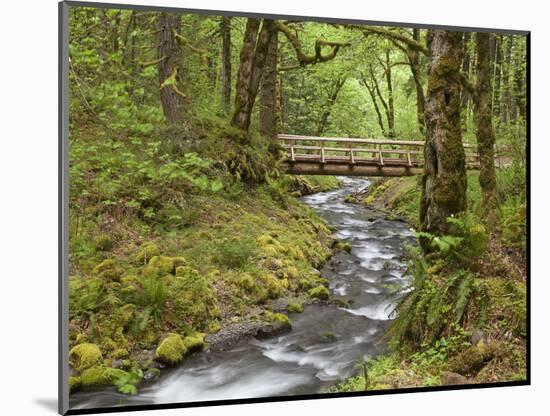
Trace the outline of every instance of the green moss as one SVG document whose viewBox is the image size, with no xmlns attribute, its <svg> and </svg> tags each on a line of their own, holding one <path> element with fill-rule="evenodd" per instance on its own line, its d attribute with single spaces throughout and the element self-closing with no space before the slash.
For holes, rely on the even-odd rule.
<svg viewBox="0 0 550 416">
<path fill-rule="evenodd" d="M 119 348 L 121 349 L 117 349 L 111 353 L 111 357 L 114 359 L 124 359 L 129 357 L 129 354 L 127 350 L 123 348 Z"/>
<path fill-rule="evenodd" d="M 291 323 L 287 315 L 280 313 L 275 313 L 269 312 L 266 316 L 269 321 L 275 323 L 278 331 L 289 330 L 292 328 Z"/>
<path fill-rule="evenodd" d="M 174 263 L 174 259 L 170 257 L 162 256 L 154 256 L 144 268 L 144 274 L 148 276 L 161 276 L 169 274 L 174 274 L 175 270 Z"/>
<path fill-rule="evenodd" d="M 480 342 L 477 346 L 473 346 L 463 351 L 449 360 L 448 367 L 450 371 L 458 373 L 465 376 L 469 376 L 477 374 L 477 372 L 495 356 L 495 350 L 494 346 L 485 344 L 484 342 Z"/>
<path fill-rule="evenodd" d="M 71 393 L 78 389 L 82 384 L 82 382 L 81 377 L 70 376 L 68 381 L 69 385 L 69 392 Z"/>
<path fill-rule="evenodd" d="M 321 300 L 328 300 L 330 295 L 330 293 L 328 289 L 324 286 L 318 286 L 314 288 L 313 288 L 308 291 L 308 295 L 312 298 L 318 299 Z"/>
<path fill-rule="evenodd" d="M 122 370 L 106 367 L 102 365 L 97 365 L 87 369 L 82 373 L 81 377 L 82 387 L 96 387 L 112 385 L 118 380 L 123 377 L 127 377 L 128 373 Z"/>
<path fill-rule="evenodd" d="M 106 271 L 113 270 L 117 267 L 113 259 L 106 259 L 95 267 L 94 266 L 93 273 L 93 274 L 98 275 Z"/>
<path fill-rule="evenodd" d="M 156 244 L 149 242 L 143 244 L 140 248 L 138 252 L 135 257 L 135 261 L 141 264 L 145 264 L 149 262 L 152 258 L 161 254 L 160 250 Z"/>
<path fill-rule="evenodd" d="M 165 364 L 169 365 L 173 365 L 177 364 L 182 361 L 187 351 L 186 346 L 181 336 L 177 334 L 170 334 L 162 341 L 156 350 L 156 354 L 157 360 Z"/>
<path fill-rule="evenodd" d="M 350 253 L 352 249 L 352 245 L 348 242 L 339 241 L 334 244 L 333 248 L 336 250 L 346 251 L 346 252 Z"/>
<path fill-rule="evenodd" d="M 204 336 L 201 334 L 193 334 L 195 335 L 186 336 L 183 340 L 183 342 L 186 348 L 188 353 L 197 352 L 203 350 L 206 345 L 204 341 Z"/>
<path fill-rule="evenodd" d="M 287 306 L 287 308 L 288 312 L 293 313 L 301 313 L 304 311 L 304 307 L 303 304 L 295 302 L 289 302 Z"/>
<path fill-rule="evenodd" d="M 103 234 L 101 234 L 95 238 L 94 243 L 95 249 L 98 251 L 110 251 L 113 247 L 113 242 L 109 235 Z"/>
<path fill-rule="evenodd" d="M 80 372 L 93 366 L 102 360 L 102 354 L 100 349 L 97 345 L 89 343 L 84 343 L 76 346 L 71 349 L 69 353 L 69 361 L 74 369 Z"/>
</svg>

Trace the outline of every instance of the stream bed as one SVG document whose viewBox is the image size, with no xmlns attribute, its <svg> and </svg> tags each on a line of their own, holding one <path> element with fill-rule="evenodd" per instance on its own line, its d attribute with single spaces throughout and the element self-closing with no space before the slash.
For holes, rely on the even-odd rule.
<svg viewBox="0 0 550 416">
<path fill-rule="evenodd" d="M 344 203 L 345 196 L 369 186 L 368 179 L 342 177 L 342 187 L 336 190 L 305 196 L 303 200 L 324 218 L 336 231 L 338 237 L 352 245 L 351 253 L 339 252 L 321 270 L 322 277 L 329 279 L 331 295 L 347 302 L 349 307 L 341 307 L 334 304 L 307 304 L 303 313 L 288 314 L 293 327 L 290 332 L 264 340 L 250 339 L 242 341 L 229 350 L 191 356 L 181 366 L 163 371 L 159 379 L 142 388 L 136 396 L 119 395 L 114 388 L 73 393 L 70 397 L 70 409 L 169 403 L 253 398 L 317 393 L 358 372 L 357 362 L 362 357 L 375 356 L 385 349 L 384 343 L 379 340 L 390 322 L 394 299 L 391 295 L 396 289 L 407 285 L 402 258 L 407 244 L 415 244 L 414 232 L 406 223 L 384 219 L 383 213 L 358 204 Z"/>
</svg>

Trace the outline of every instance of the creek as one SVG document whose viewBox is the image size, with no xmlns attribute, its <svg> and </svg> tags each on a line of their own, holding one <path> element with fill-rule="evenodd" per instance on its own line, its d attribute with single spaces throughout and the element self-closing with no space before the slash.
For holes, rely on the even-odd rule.
<svg viewBox="0 0 550 416">
<path fill-rule="evenodd" d="M 252 339 L 244 340 L 229 350 L 191 356 L 178 367 L 164 370 L 156 381 L 143 387 L 136 396 L 121 395 L 114 388 L 80 392 L 70 395 L 70 409 L 205 401 L 321 393 L 342 379 L 358 373 L 358 362 L 361 357 L 369 358 L 381 353 L 385 347 L 382 336 L 392 319 L 391 313 L 396 299 L 390 295 L 398 289 L 407 286 L 403 259 L 406 245 L 415 243 L 414 231 L 405 223 L 386 219 L 384 213 L 362 205 L 345 203 L 345 196 L 367 187 L 370 183 L 367 179 L 342 177 L 342 187 L 336 190 L 306 196 L 302 199 L 328 222 L 336 231 L 338 238 L 351 244 L 351 253 L 339 252 L 328 261 L 321 270 L 322 277 L 328 279 L 332 298 L 341 298 L 350 306 L 344 307 L 333 304 L 307 304 L 303 313 L 288 314 L 293 327 L 290 332 L 264 340 Z"/>
</svg>

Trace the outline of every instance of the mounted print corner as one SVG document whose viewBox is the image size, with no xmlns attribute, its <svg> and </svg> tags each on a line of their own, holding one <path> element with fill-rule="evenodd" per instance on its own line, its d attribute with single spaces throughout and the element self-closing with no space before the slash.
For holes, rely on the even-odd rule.
<svg viewBox="0 0 550 416">
<path fill-rule="evenodd" d="M 529 32 L 414 24 L 192 10 L 68 1 L 60 3 L 61 224 L 60 235 L 60 413 L 67 414 L 364 395 L 529 384 Z"/>
</svg>

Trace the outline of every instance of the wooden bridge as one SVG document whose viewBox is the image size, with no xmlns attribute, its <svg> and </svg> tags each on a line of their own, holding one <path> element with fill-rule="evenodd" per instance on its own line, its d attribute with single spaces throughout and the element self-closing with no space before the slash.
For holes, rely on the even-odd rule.
<svg viewBox="0 0 550 416">
<path fill-rule="evenodd" d="M 382 140 L 351 138 L 316 137 L 283 134 L 279 134 L 277 138 L 287 151 L 287 157 L 281 166 L 286 173 L 293 174 L 323 175 L 364 176 L 381 176 L 385 177 L 398 176 L 409 176 L 423 173 L 423 155 L 424 141 Z M 479 156 L 475 145 L 469 144 L 465 144 L 467 169 L 477 169 L 479 165 Z M 496 164 L 500 165 L 501 161 L 499 157 Z"/>
</svg>

